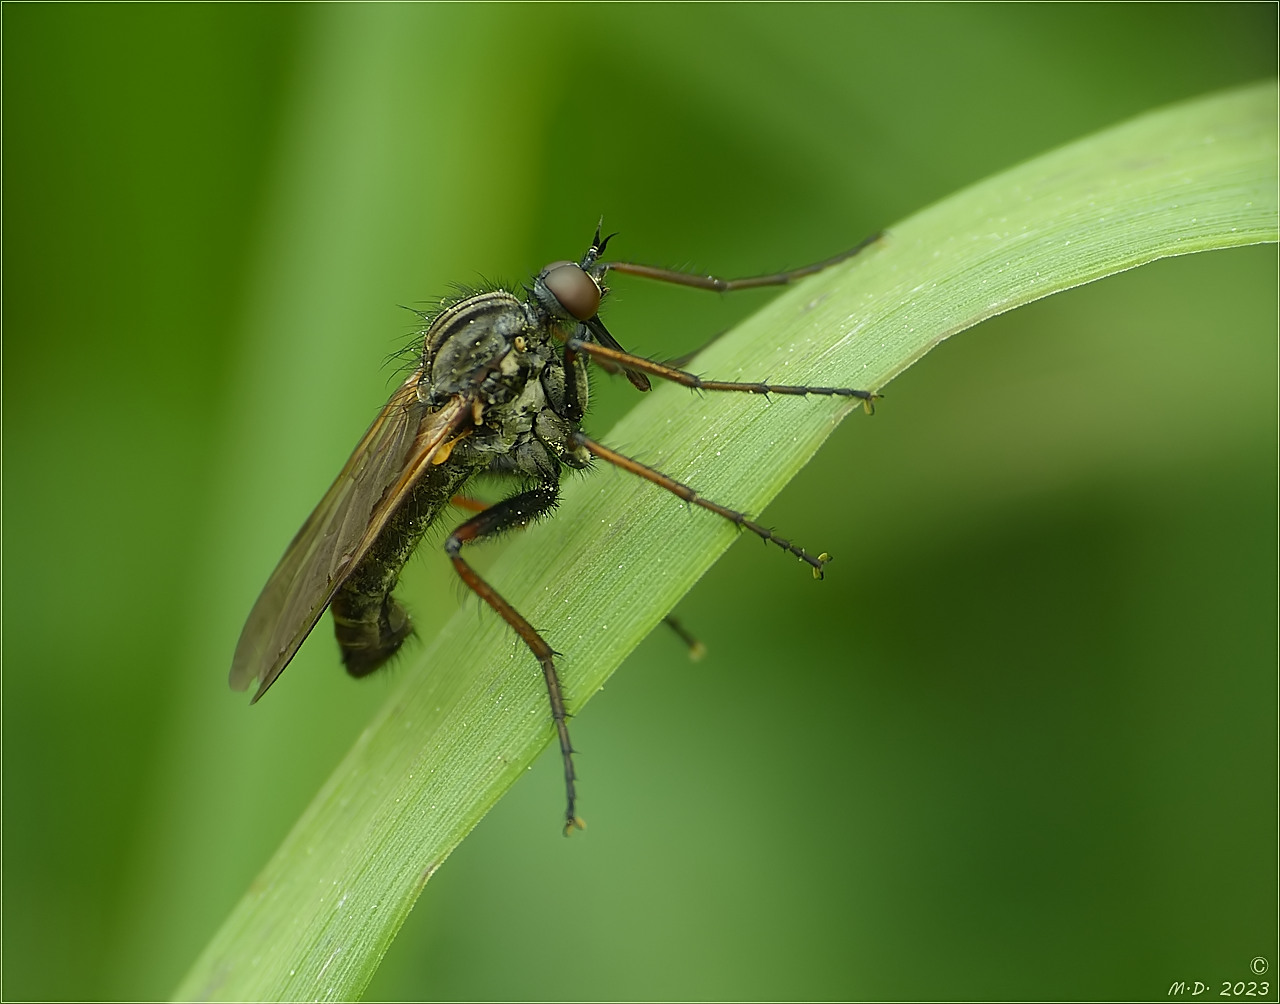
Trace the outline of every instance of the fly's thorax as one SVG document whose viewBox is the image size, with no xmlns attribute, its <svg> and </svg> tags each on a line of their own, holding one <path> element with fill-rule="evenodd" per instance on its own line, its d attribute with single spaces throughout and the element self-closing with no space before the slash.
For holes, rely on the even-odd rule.
<svg viewBox="0 0 1280 1004">
<path fill-rule="evenodd" d="M 494 440 L 490 451 L 508 448 L 514 444 L 519 436 L 530 431 L 540 415 L 549 405 L 540 379 L 513 380 L 505 385 L 516 395 L 506 401 L 491 401 L 481 410 L 483 428 L 489 435 L 484 438 Z"/>
<path fill-rule="evenodd" d="M 544 449 L 555 456 L 556 460 L 576 469 L 583 469 L 589 466 L 590 456 L 586 450 L 572 442 L 572 435 L 579 430 L 580 423 L 567 419 L 548 407 L 540 413 L 534 426 L 533 437 Z"/>
<path fill-rule="evenodd" d="M 550 313 L 535 295 L 525 302 L 503 289 L 473 295 L 448 306 L 433 320 L 424 335 L 423 375 L 418 398 L 436 408 L 459 394 L 472 401 L 474 424 L 454 451 L 460 461 L 486 463 L 496 468 L 544 480 L 557 478 L 561 463 L 580 468 L 587 460 L 571 443 L 588 398 L 587 359 L 580 355 L 566 368 L 563 345 L 571 327 L 582 326 Z"/>
<path fill-rule="evenodd" d="M 588 360 L 583 354 L 577 356 L 571 369 L 567 369 L 564 362 L 562 345 L 558 340 L 555 344 L 556 355 L 542 371 L 540 379 L 550 408 L 558 414 L 568 419 L 573 419 L 573 410 L 568 406 L 571 399 L 576 400 L 579 413 L 586 410 L 589 398 Z M 580 338 L 590 337 L 585 328 L 579 325 L 575 335 Z M 574 387 L 571 395 L 569 383 L 572 379 Z"/>
<path fill-rule="evenodd" d="M 424 334 L 423 361 L 423 386 L 419 390 L 419 398 L 433 405 L 441 404 L 452 395 L 481 392 L 482 399 L 496 402 L 517 396 L 529 374 L 539 369 L 537 353 L 529 354 L 528 347 L 541 339 L 529 337 L 528 315 L 523 302 L 507 291 L 496 290 L 471 296 L 449 306 L 434 319 Z"/>
<path fill-rule="evenodd" d="M 541 361 L 540 377 L 525 380 L 513 399 L 483 406 L 479 409 L 480 421 L 458 448 L 464 456 L 484 459 L 493 469 L 526 476 L 546 482 L 558 480 L 561 461 L 574 467 L 580 466 L 570 441 L 578 423 L 562 416 L 547 393 L 546 384 L 562 388 L 564 384 L 564 361 L 559 355 Z"/>
</svg>

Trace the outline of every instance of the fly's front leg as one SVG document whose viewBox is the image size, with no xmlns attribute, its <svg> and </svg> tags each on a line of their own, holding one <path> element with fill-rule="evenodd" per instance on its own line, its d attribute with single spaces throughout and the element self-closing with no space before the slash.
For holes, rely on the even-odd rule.
<svg viewBox="0 0 1280 1004">
<path fill-rule="evenodd" d="M 648 373 L 698 391 L 727 391 L 766 395 L 773 394 L 797 396 L 826 396 L 852 398 L 861 401 L 865 411 L 871 415 L 874 411 L 874 403 L 881 395 L 864 389 L 775 384 L 767 382 L 722 381 L 706 380 L 693 373 L 574 337 L 566 341 L 566 359 L 583 353 L 596 361 L 604 361 L 617 367 L 625 366 Z"/>
<path fill-rule="evenodd" d="M 882 231 L 871 235 L 852 248 L 832 257 L 816 263 L 781 272 L 744 278 L 726 279 L 715 276 L 694 274 L 673 269 L 628 262 L 608 262 L 607 269 L 678 285 L 721 292 L 729 292 L 746 289 L 785 285 L 832 267 L 853 257 L 886 237 L 886 233 Z"/>
<path fill-rule="evenodd" d="M 562 755 L 567 799 L 564 833 L 585 826 L 575 813 L 576 796 L 572 746 L 567 725 L 567 715 L 561 687 L 554 661 L 555 652 L 530 623 L 461 557 L 461 549 L 466 544 L 522 527 L 546 514 L 557 505 L 559 498 L 558 484 L 549 483 L 522 492 L 492 506 L 458 527 L 445 542 L 445 549 L 461 579 L 516 632 L 538 661 L 542 669 Z"/>
</svg>

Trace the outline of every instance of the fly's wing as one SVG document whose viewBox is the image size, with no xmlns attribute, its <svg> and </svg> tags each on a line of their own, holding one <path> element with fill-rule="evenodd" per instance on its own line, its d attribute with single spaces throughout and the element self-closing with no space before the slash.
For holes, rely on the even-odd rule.
<svg viewBox="0 0 1280 1004">
<path fill-rule="evenodd" d="M 417 399 L 418 373 L 414 374 L 398 389 L 369 428 L 333 484 L 288 547 L 255 604 L 242 631 L 229 675 L 230 687 L 243 691 L 255 680 L 260 683 L 253 699 L 255 703 L 278 677 L 322 615 L 337 589 L 368 551 L 401 500 L 442 449 L 460 434 L 470 415 L 469 401 L 460 394 L 434 413 Z"/>
</svg>

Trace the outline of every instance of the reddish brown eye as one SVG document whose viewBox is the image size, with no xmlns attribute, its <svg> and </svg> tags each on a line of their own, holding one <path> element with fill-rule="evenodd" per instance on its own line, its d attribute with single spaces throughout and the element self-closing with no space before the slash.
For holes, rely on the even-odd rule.
<svg viewBox="0 0 1280 1004">
<path fill-rule="evenodd" d="M 597 283 L 576 264 L 571 262 L 557 262 L 547 267 L 542 277 L 545 286 L 567 313 L 580 321 L 586 321 L 595 316 L 598 310 L 602 294 Z"/>
</svg>

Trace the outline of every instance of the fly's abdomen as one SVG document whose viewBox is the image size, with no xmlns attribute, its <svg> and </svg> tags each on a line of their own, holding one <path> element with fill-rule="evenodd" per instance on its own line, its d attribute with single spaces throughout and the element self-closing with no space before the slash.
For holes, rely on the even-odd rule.
<svg viewBox="0 0 1280 1004">
<path fill-rule="evenodd" d="M 391 596 L 362 593 L 344 587 L 334 597 L 331 604 L 335 633 L 346 669 L 352 676 L 362 677 L 378 669 L 395 654 L 413 629 L 411 620 L 405 608 Z"/>
<path fill-rule="evenodd" d="M 336 591 L 330 604 L 336 635 L 346 670 L 358 678 L 372 673 L 386 663 L 413 632 L 412 621 L 405 607 L 392 596 L 404 565 L 426 531 L 448 506 L 452 497 L 476 471 L 477 463 L 462 463 L 455 456 L 429 469 L 389 520 L 361 562 Z"/>
</svg>

